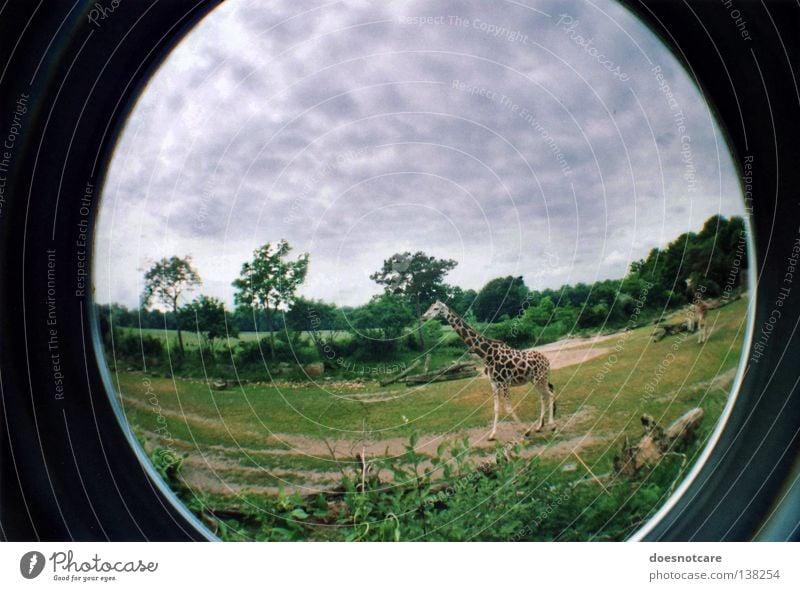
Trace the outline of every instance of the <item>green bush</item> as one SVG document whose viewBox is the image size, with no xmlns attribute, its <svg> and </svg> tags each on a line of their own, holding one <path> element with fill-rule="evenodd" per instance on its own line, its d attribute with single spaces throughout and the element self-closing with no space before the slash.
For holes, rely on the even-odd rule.
<svg viewBox="0 0 800 591">
<path fill-rule="evenodd" d="M 564 336 L 569 330 L 564 323 L 559 321 L 551 322 L 545 326 L 541 326 L 530 323 L 527 318 L 522 317 L 488 325 L 483 333 L 489 338 L 500 340 L 513 347 L 523 348 L 542 345 L 556 341 Z"/>
<path fill-rule="evenodd" d="M 401 348 L 401 343 L 400 339 L 385 339 L 382 331 L 375 329 L 362 329 L 357 333 L 353 333 L 347 344 L 344 348 L 345 357 L 355 361 L 388 361 L 396 359 L 397 355 Z"/>
<path fill-rule="evenodd" d="M 533 338 L 519 318 L 496 323 L 489 324 L 485 329 L 484 333 L 487 338 L 500 340 L 511 346 L 521 346 L 531 341 Z"/>
<path fill-rule="evenodd" d="M 164 354 L 164 349 L 162 340 L 158 337 L 133 331 L 129 332 L 120 332 L 115 332 L 115 337 L 113 349 L 113 355 L 119 360 L 125 360 L 133 362 L 141 362 L 143 357 L 148 360 L 160 360 Z"/>
<path fill-rule="evenodd" d="M 440 346 L 447 348 L 465 348 L 464 342 L 459 335 L 455 331 L 451 330 L 451 331 L 444 332 L 442 337 L 440 340 Z"/>
<path fill-rule="evenodd" d="M 426 347 L 430 348 L 442 345 L 445 337 L 445 333 L 441 324 L 437 321 L 432 321 L 423 325 L 422 330 Z M 403 339 L 403 346 L 408 349 L 417 351 L 420 347 L 419 338 L 419 331 L 415 329 L 409 331 Z"/>
<path fill-rule="evenodd" d="M 541 328 L 534 332 L 534 340 L 531 344 L 538 346 L 557 341 L 565 335 L 567 330 L 561 323 L 557 322 Z"/>
<path fill-rule="evenodd" d="M 292 364 L 297 363 L 304 364 L 319 360 L 319 354 L 315 347 L 305 339 L 299 336 L 293 338 L 289 336 L 290 342 L 277 338 L 275 340 L 275 351 L 274 362 L 284 362 Z M 268 336 L 257 341 L 241 342 L 234 356 L 234 360 L 237 366 L 262 366 L 264 362 L 268 364 L 273 361 L 271 340 Z"/>
</svg>

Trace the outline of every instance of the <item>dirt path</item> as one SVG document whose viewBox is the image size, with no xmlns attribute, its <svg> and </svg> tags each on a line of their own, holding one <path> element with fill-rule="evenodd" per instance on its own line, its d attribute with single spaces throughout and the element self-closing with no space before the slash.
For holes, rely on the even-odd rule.
<svg viewBox="0 0 800 591">
<path fill-rule="evenodd" d="M 564 339 L 535 348 L 546 355 L 550 361 L 551 369 L 558 369 L 582 363 L 603 355 L 611 351 L 610 347 L 597 347 L 596 344 L 619 337 L 620 332 L 608 335 L 602 335 L 586 338 L 572 338 Z"/>
<path fill-rule="evenodd" d="M 536 348 L 543 352 L 567 349 L 592 347 L 597 343 L 613 339 L 619 337 L 622 333 L 619 332 L 606 335 L 599 335 L 592 337 L 578 337 L 562 339 Z"/>
<path fill-rule="evenodd" d="M 604 355 L 612 350 L 611 348 L 574 349 L 570 348 L 544 352 L 550 361 L 551 369 L 554 370 L 583 363 L 600 356 Z"/>
</svg>

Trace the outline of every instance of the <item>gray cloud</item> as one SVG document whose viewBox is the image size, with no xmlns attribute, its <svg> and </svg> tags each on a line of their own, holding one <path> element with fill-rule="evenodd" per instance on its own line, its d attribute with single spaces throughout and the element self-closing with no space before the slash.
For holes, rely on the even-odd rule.
<svg viewBox="0 0 800 591">
<path fill-rule="evenodd" d="M 535 288 L 623 275 L 631 262 L 716 213 L 742 214 L 741 198 L 730 155 L 700 93 L 661 43 L 624 9 L 609 2 L 544 2 L 527 8 L 517 3 L 483 5 L 452 2 L 344 2 L 331 5 L 285 1 L 264 9 L 259 3 L 233 0 L 214 11 L 187 36 L 151 80 L 127 124 L 114 157 L 104 191 L 98 234 L 96 285 L 99 299 L 135 304 L 143 265 L 162 256 L 192 254 L 210 292 L 232 302 L 231 282 L 257 245 L 285 238 L 312 259 L 305 295 L 356 305 L 378 290 L 368 277 L 392 252 L 419 249 L 460 261 L 449 281 L 476 289 L 497 275 L 520 274 Z M 691 183 L 685 178 L 687 145 L 694 169 Z M 662 84 L 668 84 L 676 102 L 670 106 Z M 665 80 L 660 84 L 652 70 L 659 65 Z"/>
</svg>

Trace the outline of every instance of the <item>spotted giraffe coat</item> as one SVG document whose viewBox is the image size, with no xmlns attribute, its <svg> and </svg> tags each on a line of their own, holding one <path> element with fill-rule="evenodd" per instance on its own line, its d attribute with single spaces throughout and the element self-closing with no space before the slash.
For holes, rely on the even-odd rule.
<svg viewBox="0 0 800 591">
<path fill-rule="evenodd" d="M 549 359 L 540 352 L 532 349 L 524 350 L 517 350 L 498 340 L 491 339 L 479 334 L 451 309 L 447 308 L 444 317 L 466 344 L 471 352 L 476 354 L 484 360 L 486 374 L 493 382 L 506 386 L 516 386 L 532 383 L 548 387 L 550 367 Z"/>
</svg>

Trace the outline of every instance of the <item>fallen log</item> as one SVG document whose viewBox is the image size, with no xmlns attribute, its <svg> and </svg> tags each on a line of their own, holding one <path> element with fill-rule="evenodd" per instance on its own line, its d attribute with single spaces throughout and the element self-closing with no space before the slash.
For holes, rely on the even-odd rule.
<svg viewBox="0 0 800 591">
<path fill-rule="evenodd" d="M 472 362 L 458 362 L 434 371 L 407 377 L 405 380 L 406 386 L 435 382 L 447 381 L 474 377 L 479 374 L 476 369 L 476 364 Z"/>
<path fill-rule="evenodd" d="M 688 320 L 683 320 L 679 322 L 659 324 L 654 330 L 652 334 L 654 342 L 657 342 L 669 335 L 670 336 L 684 332 L 694 332 Z"/>
<path fill-rule="evenodd" d="M 667 322 L 660 323 L 656 321 L 657 326 L 652 333 L 653 341 L 657 342 L 668 336 L 670 336 L 684 332 L 693 333 L 698 332 L 691 307 L 685 309 L 686 318 L 678 322 L 667 323 Z M 714 310 L 723 307 L 736 301 L 742 298 L 742 294 L 735 294 L 728 298 L 724 298 L 704 300 L 707 310 Z"/>
<path fill-rule="evenodd" d="M 429 373 L 433 374 L 441 374 L 459 371 L 463 369 L 474 369 L 477 365 L 473 362 L 469 361 L 467 362 L 454 362 L 449 365 L 434 371 Z"/>
<path fill-rule="evenodd" d="M 464 369 L 456 372 L 440 373 L 433 372 L 426 374 L 422 374 L 414 376 L 410 376 L 405 379 L 405 383 L 407 386 L 463 379 L 479 376 L 479 372 L 474 369 Z"/>
<path fill-rule="evenodd" d="M 688 441 L 694 438 L 697 429 L 700 425 L 704 417 L 704 413 L 703 409 L 698 407 L 686 412 L 672 423 L 667 429 L 664 434 L 669 443 Z"/>
<path fill-rule="evenodd" d="M 473 369 L 477 366 L 474 362 L 468 361 L 466 362 L 454 362 L 449 365 L 430 372 L 424 372 L 413 377 L 430 376 L 435 376 L 460 371 L 464 369 Z"/>
<path fill-rule="evenodd" d="M 466 362 L 455 362 L 448 366 L 432 371 L 427 371 L 430 361 L 431 356 L 427 355 L 425 362 L 425 372 L 412 376 L 409 374 L 420 365 L 421 361 L 417 360 L 399 374 L 381 382 L 380 386 L 387 386 L 394 383 L 403 382 L 408 386 L 436 382 L 446 381 L 474 377 L 478 374 L 475 363 L 470 361 Z"/>
<path fill-rule="evenodd" d="M 420 365 L 420 360 L 417 360 L 399 374 L 387 380 L 381 382 L 378 384 L 382 387 L 395 383 L 399 381 Z"/>
<path fill-rule="evenodd" d="M 667 454 L 672 453 L 682 445 L 694 439 L 696 432 L 704 417 L 704 412 L 702 408 L 693 408 L 682 415 L 671 424 L 666 430 L 659 426 L 651 415 L 647 414 L 642 415 L 641 420 L 646 432 L 635 445 L 630 445 L 627 436 L 621 452 L 615 456 L 613 461 L 615 473 L 633 477 L 638 475 L 642 469 L 648 466 L 654 466 Z"/>
</svg>

